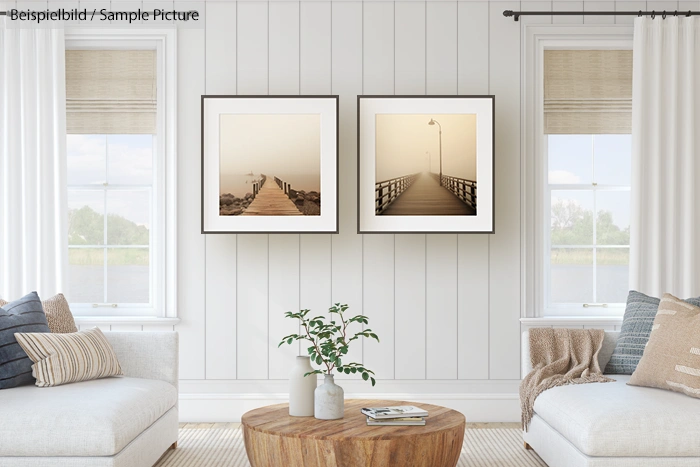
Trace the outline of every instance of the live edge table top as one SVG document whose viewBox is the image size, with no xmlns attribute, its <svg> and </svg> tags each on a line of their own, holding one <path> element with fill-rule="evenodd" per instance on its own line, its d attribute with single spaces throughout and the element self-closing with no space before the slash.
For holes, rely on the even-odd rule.
<svg viewBox="0 0 700 467">
<path fill-rule="evenodd" d="M 281 404 L 264 407 L 247 412 L 242 418 L 242 424 L 245 428 L 260 432 L 289 437 L 307 437 L 328 440 L 340 440 L 350 438 L 357 438 L 387 440 L 400 437 L 425 435 L 466 426 L 465 416 L 455 410 L 435 405 L 401 401 L 350 399 L 345 401 L 344 419 L 335 420 L 319 420 L 312 417 L 293 417 L 288 415 L 288 404 Z M 359 411 L 365 407 L 399 406 L 400 405 L 411 405 L 424 409 L 429 413 L 425 426 L 366 426 L 366 416 Z"/>
</svg>

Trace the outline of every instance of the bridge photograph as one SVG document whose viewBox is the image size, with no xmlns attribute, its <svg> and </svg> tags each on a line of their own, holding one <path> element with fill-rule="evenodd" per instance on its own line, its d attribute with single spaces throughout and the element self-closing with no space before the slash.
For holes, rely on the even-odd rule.
<svg viewBox="0 0 700 467">
<path fill-rule="evenodd" d="M 376 114 L 375 216 L 475 216 L 477 212 L 476 145 L 476 114 L 419 114 L 415 115 L 397 114 Z"/>
<path fill-rule="evenodd" d="M 320 114 L 221 114 L 220 119 L 219 194 L 219 216 L 321 216 L 321 123 Z"/>
</svg>

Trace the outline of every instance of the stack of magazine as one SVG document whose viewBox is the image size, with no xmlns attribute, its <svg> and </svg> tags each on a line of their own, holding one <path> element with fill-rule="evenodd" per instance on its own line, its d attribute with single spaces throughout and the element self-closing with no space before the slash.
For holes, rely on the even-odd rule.
<svg viewBox="0 0 700 467">
<path fill-rule="evenodd" d="M 362 408 L 361 413 L 367 416 L 367 426 L 422 426 L 426 424 L 425 419 L 428 415 L 428 412 L 415 406 L 392 406 L 390 407 L 380 407 Z"/>
</svg>

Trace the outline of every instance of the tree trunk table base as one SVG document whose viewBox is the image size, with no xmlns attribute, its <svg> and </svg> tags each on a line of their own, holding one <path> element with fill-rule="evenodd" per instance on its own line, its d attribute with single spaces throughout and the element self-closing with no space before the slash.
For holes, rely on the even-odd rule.
<svg viewBox="0 0 700 467">
<path fill-rule="evenodd" d="M 252 467 L 433 467 L 456 467 L 462 447 L 466 423 L 465 417 L 459 412 L 439 406 L 409 402 L 373 400 L 345 400 L 345 418 L 338 420 L 318 420 L 312 417 L 289 417 L 287 403 L 260 408 L 247 413 L 241 418 L 247 455 Z M 425 426 L 367 426 L 365 416 L 359 412 L 362 407 L 413 405 L 423 408 L 430 413 Z"/>
</svg>

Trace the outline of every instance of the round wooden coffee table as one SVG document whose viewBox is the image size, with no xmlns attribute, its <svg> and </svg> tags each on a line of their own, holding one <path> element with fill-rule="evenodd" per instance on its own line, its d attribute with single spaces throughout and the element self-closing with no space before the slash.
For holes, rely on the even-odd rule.
<svg viewBox="0 0 700 467">
<path fill-rule="evenodd" d="M 462 446 L 466 423 L 465 417 L 459 412 L 440 406 L 400 401 L 368 400 L 346 400 L 344 418 L 339 420 L 318 420 L 312 417 L 289 417 L 287 404 L 272 405 L 250 411 L 243 415 L 242 422 L 246 451 L 252 467 L 409 467 L 453 467 L 457 464 Z M 425 426 L 366 426 L 366 418 L 359 410 L 364 407 L 390 406 L 411 405 L 423 408 L 430 413 Z"/>
</svg>

